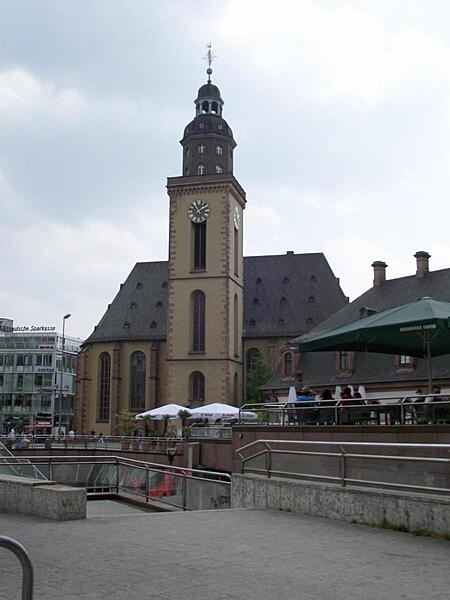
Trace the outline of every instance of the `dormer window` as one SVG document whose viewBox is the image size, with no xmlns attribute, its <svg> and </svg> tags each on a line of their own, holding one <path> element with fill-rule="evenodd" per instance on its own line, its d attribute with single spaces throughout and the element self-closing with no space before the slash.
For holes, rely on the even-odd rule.
<svg viewBox="0 0 450 600">
<path fill-rule="evenodd" d="M 288 302 L 287 301 L 286 297 L 282 297 L 280 300 L 280 305 L 284 305 Z"/>
<path fill-rule="evenodd" d="M 222 155 L 223 153 L 223 149 L 221 145 L 217 145 L 216 148 L 216 154 L 218 155 Z"/>
<path fill-rule="evenodd" d="M 253 318 L 252 317 L 249 321 L 249 326 L 253 327 L 256 326 L 256 320 Z"/>
<path fill-rule="evenodd" d="M 222 173 L 223 171 L 222 166 L 220 165 L 216 165 L 215 170 L 216 168 L 216 173 Z"/>
<path fill-rule="evenodd" d="M 130 328 L 130 324 L 127 320 L 123 325 L 124 330 L 125 329 L 129 329 Z"/>
<path fill-rule="evenodd" d="M 260 301 L 258 297 L 254 297 L 252 302 L 254 306 L 255 305 L 257 305 L 261 302 Z"/>
<path fill-rule="evenodd" d="M 139 281 L 136 285 L 136 289 L 141 289 L 143 288 L 143 284 L 140 282 Z"/>
<path fill-rule="evenodd" d="M 283 280 L 283 284 L 285 284 L 289 283 L 289 278 L 288 276 L 284 276 Z"/>
<path fill-rule="evenodd" d="M 205 149 L 205 148 L 204 144 L 200 144 L 198 147 L 198 152 L 199 154 L 203 154 Z"/>
<path fill-rule="evenodd" d="M 199 164 L 197 169 L 198 175 L 203 175 L 205 171 L 205 167 L 204 164 Z"/>
<path fill-rule="evenodd" d="M 315 296 L 312 295 L 308 297 L 308 303 L 310 303 L 310 304 L 314 302 L 315 300 Z"/>
<path fill-rule="evenodd" d="M 262 279 L 259 277 L 257 277 L 256 282 L 257 286 L 259 284 L 262 284 Z"/>
<path fill-rule="evenodd" d="M 157 324 L 156 321 L 153 320 L 150 324 L 150 328 L 156 328 Z"/>
<path fill-rule="evenodd" d="M 199 128 L 202 129 L 204 129 L 204 122 L 200 122 L 199 124 Z"/>
<path fill-rule="evenodd" d="M 222 123 L 218 123 L 217 128 L 219 129 L 217 130 L 222 130 L 223 128 L 223 127 Z"/>
<path fill-rule="evenodd" d="M 156 307 L 162 307 L 163 304 L 161 300 L 158 300 L 156 304 Z"/>
</svg>

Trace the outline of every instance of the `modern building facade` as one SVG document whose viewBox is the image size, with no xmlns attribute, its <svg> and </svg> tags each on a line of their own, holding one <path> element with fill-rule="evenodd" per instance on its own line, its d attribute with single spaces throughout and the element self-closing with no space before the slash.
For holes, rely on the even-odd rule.
<svg viewBox="0 0 450 600">
<path fill-rule="evenodd" d="M 288 382 L 294 377 L 293 351 L 287 343 L 292 337 L 308 331 L 348 302 L 323 253 L 297 254 L 290 252 L 277 256 L 243 257 L 243 227 L 246 199 L 244 190 L 233 174 L 235 140 L 231 129 L 223 117 L 223 102 L 219 89 L 211 81 L 211 69 L 208 69 L 208 82 L 197 91 L 194 119 L 186 126 L 182 140 L 182 176 L 168 178 L 169 212 L 169 256 L 167 262 L 137 263 L 91 335 L 83 345 L 78 362 L 76 405 L 76 427 L 78 432 L 99 431 L 117 434 L 117 415 L 122 408 L 138 412 L 170 402 L 192 406 L 213 402 L 224 402 L 239 405 L 245 401 L 247 376 L 261 356 L 272 372 L 282 361 Z"/>
<path fill-rule="evenodd" d="M 64 350 L 62 333 L 58 333 L 55 326 L 33 326 L 14 327 L 12 319 L 0 319 L 0 432 L 6 434 L 13 426 L 16 432 L 36 427 L 48 430 L 56 426 L 67 427 L 73 423 L 76 368 L 77 356 L 82 340 L 64 335 Z"/>
</svg>

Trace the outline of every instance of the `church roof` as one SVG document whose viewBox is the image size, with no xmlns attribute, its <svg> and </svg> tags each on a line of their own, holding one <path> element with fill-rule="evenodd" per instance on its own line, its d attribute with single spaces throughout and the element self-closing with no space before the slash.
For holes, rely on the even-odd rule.
<svg viewBox="0 0 450 600">
<path fill-rule="evenodd" d="M 296 254 L 289 252 L 282 255 L 244 257 L 244 337 L 248 338 L 278 336 L 289 336 L 295 331 L 303 333 L 309 331 L 348 302 L 323 253 L 314 253 Z"/>
<path fill-rule="evenodd" d="M 244 257 L 244 337 L 288 337 L 304 333 L 344 305 L 347 301 L 323 253 L 300 254 L 288 253 L 281 255 Z M 148 340 L 162 340 L 166 338 L 168 261 L 137 263 L 125 281 L 104 315 L 84 344 L 105 341 Z"/>
<path fill-rule="evenodd" d="M 166 339 L 167 289 L 168 264 L 166 260 L 158 262 L 144 262 L 136 264 L 124 283 L 120 285 L 119 291 L 93 332 L 86 340 L 85 344 L 103 341 L 156 340 Z"/>
</svg>

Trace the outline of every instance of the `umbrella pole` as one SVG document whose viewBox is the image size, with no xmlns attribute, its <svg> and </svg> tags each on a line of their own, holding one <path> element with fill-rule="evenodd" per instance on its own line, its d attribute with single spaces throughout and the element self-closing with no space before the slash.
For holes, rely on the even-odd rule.
<svg viewBox="0 0 450 600">
<path fill-rule="evenodd" d="M 431 347 L 431 342 L 429 336 L 429 334 L 426 341 L 427 352 L 428 374 L 428 392 L 431 393 L 432 391 L 432 363 L 431 350 L 430 345 Z"/>
</svg>

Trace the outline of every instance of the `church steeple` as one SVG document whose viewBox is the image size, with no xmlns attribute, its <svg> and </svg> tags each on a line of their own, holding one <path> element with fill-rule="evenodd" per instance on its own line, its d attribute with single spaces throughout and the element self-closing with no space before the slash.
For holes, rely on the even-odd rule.
<svg viewBox="0 0 450 600">
<path fill-rule="evenodd" d="M 209 66 L 207 70 L 208 79 L 206 84 L 202 85 L 199 90 L 195 102 L 195 118 L 185 128 L 183 138 L 180 143 L 183 147 L 183 176 L 210 175 L 225 173 L 233 174 L 233 151 L 236 146 L 231 129 L 222 117 L 223 101 L 218 87 L 211 82 L 212 71 L 211 66 L 211 50 L 209 46 L 208 56 Z"/>
</svg>

